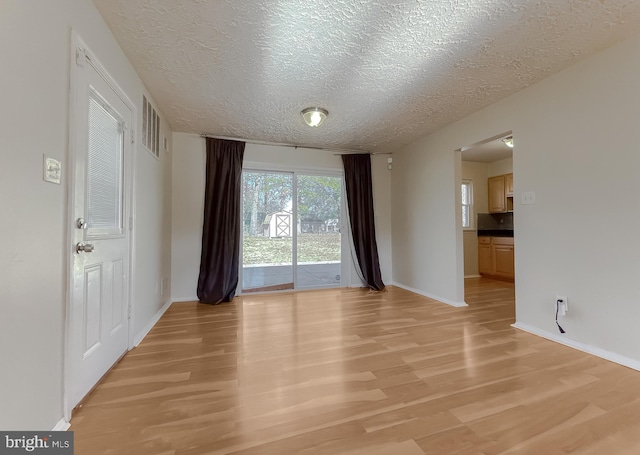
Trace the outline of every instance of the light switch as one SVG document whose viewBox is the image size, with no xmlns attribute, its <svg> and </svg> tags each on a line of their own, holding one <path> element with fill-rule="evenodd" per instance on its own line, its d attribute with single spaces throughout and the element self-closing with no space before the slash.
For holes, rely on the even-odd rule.
<svg viewBox="0 0 640 455">
<path fill-rule="evenodd" d="M 61 162 L 53 158 L 47 157 L 45 154 L 43 165 L 43 177 L 44 181 L 53 183 L 60 184 L 61 180 Z"/>
<path fill-rule="evenodd" d="M 535 192 L 531 191 L 529 192 L 522 192 L 521 195 L 521 203 L 524 205 L 535 204 Z"/>
</svg>

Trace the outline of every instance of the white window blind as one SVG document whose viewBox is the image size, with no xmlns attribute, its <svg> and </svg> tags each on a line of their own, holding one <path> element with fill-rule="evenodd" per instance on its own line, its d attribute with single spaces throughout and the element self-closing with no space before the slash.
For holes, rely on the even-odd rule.
<svg viewBox="0 0 640 455">
<path fill-rule="evenodd" d="M 101 99 L 98 95 L 91 91 L 89 96 L 87 184 L 87 221 L 90 229 L 98 229 L 121 230 L 122 226 L 123 144 L 123 131 L 122 124 L 119 119 Z"/>
</svg>

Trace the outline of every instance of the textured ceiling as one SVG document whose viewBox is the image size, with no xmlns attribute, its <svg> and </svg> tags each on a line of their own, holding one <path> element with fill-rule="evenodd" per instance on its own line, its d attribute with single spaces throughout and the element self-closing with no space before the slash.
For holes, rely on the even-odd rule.
<svg viewBox="0 0 640 455">
<path fill-rule="evenodd" d="M 599 50 L 640 31 L 640 0 L 210 0 L 93 0 L 174 130 L 320 147 L 385 151 L 401 146 L 534 83 Z M 320 128 L 308 128 L 301 119 L 300 110 L 310 106 L 325 107 L 330 115 Z"/>
</svg>

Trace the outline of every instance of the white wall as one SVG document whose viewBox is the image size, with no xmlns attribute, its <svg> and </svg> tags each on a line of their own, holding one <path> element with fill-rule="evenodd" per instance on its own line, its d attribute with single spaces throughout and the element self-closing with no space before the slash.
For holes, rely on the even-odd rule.
<svg viewBox="0 0 640 455">
<path fill-rule="evenodd" d="M 472 225 L 472 229 L 464 229 L 463 234 L 464 262 L 464 276 L 479 276 L 478 263 L 478 253 L 476 224 L 477 218 L 477 213 L 487 213 L 488 209 L 488 191 L 487 180 L 489 164 L 462 161 L 462 179 L 472 181 L 473 195 L 472 194 L 473 207 L 473 211 L 471 215 Z"/>
<path fill-rule="evenodd" d="M 172 184 L 172 263 L 171 288 L 173 301 L 180 301 L 197 300 L 196 293 L 200 262 L 203 218 L 206 158 L 205 153 L 205 141 L 197 135 L 181 133 L 173 133 L 174 154 Z"/>
<path fill-rule="evenodd" d="M 395 284 L 454 305 L 464 305 L 463 282 L 463 266 L 462 247 L 458 257 L 456 248 L 459 237 L 462 246 L 462 234 L 457 226 L 458 213 L 461 209 L 459 200 L 460 192 L 459 183 L 461 176 L 456 173 L 461 168 L 459 152 L 453 152 L 461 146 L 452 146 L 435 134 L 407 146 L 398 153 L 394 153 L 392 180 L 392 202 L 393 212 L 392 223 L 393 279 Z"/>
<path fill-rule="evenodd" d="M 513 172 L 513 157 L 508 158 L 490 163 L 489 162 L 488 167 L 487 174 L 488 172 L 488 177 L 492 177 L 500 175 L 508 174 Z"/>
<path fill-rule="evenodd" d="M 173 198 L 172 239 L 172 297 L 174 301 L 197 299 L 196 292 L 200 260 L 203 215 L 205 172 L 205 140 L 194 134 L 174 133 Z M 277 169 L 314 169 L 338 171 L 343 170 L 340 156 L 328 151 L 253 144 L 246 144 L 243 167 L 255 167 Z M 374 208 L 376 216 L 376 233 L 382 274 L 386 284 L 391 281 L 391 257 L 390 172 L 387 168 L 387 155 L 373 155 L 372 160 L 372 175 L 374 190 Z M 352 285 L 361 285 L 354 269 L 350 272 Z"/>
<path fill-rule="evenodd" d="M 637 233 L 640 217 L 637 207 L 637 183 L 640 179 L 640 59 L 640 35 L 576 64 L 572 67 L 410 145 L 394 155 L 394 172 L 392 178 L 394 279 L 420 290 L 455 298 L 462 293 L 461 270 L 457 270 L 455 257 L 462 257 L 463 248 L 452 233 L 456 231 L 452 183 L 454 176 L 453 149 L 512 130 L 516 144 L 513 154 L 515 201 L 516 318 L 520 326 L 550 336 L 559 337 L 554 321 L 554 302 L 556 293 L 568 296 L 570 313 L 561 322 L 567 333 L 561 338 L 572 345 L 587 346 L 593 351 L 640 365 L 640 332 L 636 329 L 640 316 L 640 289 L 636 284 L 640 243 Z M 535 191 L 536 204 L 521 206 L 519 194 L 524 191 Z"/>
<path fill-rule="evenodd" d="M 69 224 L 67 217 L 69 103 L 70 53 L 71 29 L 75 29 L 134 103 L 140 104 L 143 86 L 90 0 L 25 1 L 21 0 L 3 0 L 0 4 L 0 59 L 3 68 L 0 72 L 0 151 L 3 161 L 0 171 L 0 197 L 3 214 L 0 220 L 0 356 L 3 364 L 0 381 L 0 429 L 51 429 L 63 418 L 63 355 L 66 302 L 67 262 L 70 252 L 66 241 Z M 138 173 L 136 207 L 140 222 L 136 237 L 150 237 L 150 242 L 137 242 L 135 272 L 151 269 L 150 274 L 170 274 L 169 232 L 158 224 L 166 221 L 170 215 L 167 178 L 170 167 L 169 155 L 163 155 L 159 163 L 139 148 L 135 155 Z M 162 302 L 147 289 L 147 282 L 156 279 L 150 276 L 139 281 L 134 278 L 136 328 L 145 325 L 145 320 Z M 62 162 L 62 185 L 42 182 L 42 165 L 44 153 Z M 154 249 L 160 258 L 155 262 Z M 164 124 L 163 131 L 171 133 Z"/>
<path fill-rule="evenodd" d="M 142 145 L 138 144 L 135 180 L 134 223 L 134 254 L 132 292 L 134 306 L 133 319 L 133 333 L 137 344 L 159 318 L 161 312 L 167 309 L 171 301 L 171 240 L 172 206 L 171 202 L 172 176 L 172 132 L 163 120 L 161 127 L 162 135 L 167 138 L 168 147 L 166 152 L 161 149 L 159 160 L 150 154 Z M 142 98 L 142 92 L 133 99 L 139 102 Z M 166 280 L 166 289 L 162 289 L 162 279 Z M 154 102 L 148 93 L 147 98 Z"/>
</svg>

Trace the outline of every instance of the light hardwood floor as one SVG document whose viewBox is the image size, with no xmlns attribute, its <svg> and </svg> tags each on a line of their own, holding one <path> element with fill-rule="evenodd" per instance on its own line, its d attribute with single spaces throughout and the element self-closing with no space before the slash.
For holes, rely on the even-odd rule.
<svg viewBox="0 0 640 455">
<path fill-rule="evenodd" d="M 640 373 L 512 328 L 514 317 L 514 284 L 482 278 L 466 280 L 466 308 L 454 308 L 392 286 L 379 295 L 352 289 L 246 296 L 218 306 L 189 303 L 174 303 L 139 347 L 128 353 L 74 413 L 71 430 L 75 431 L 76 455 L 318 454 L 439 454 L 533 454 L 537 455 L 584 454 L 640 454 Z"/>
</svg>

